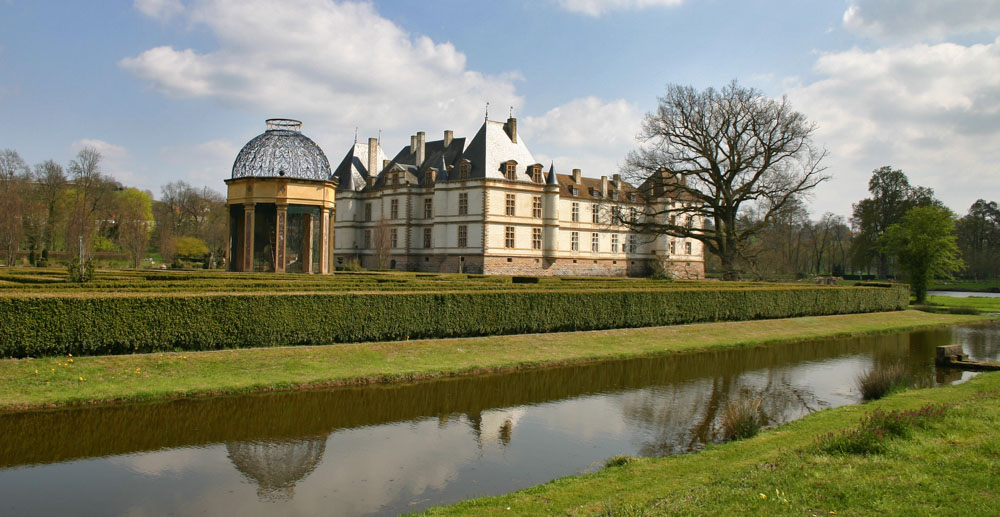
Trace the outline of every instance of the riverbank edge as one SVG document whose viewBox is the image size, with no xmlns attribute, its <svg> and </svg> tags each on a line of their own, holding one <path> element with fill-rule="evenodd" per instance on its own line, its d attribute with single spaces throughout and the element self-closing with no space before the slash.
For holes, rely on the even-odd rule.
<svg viewBox="0 0 1000 517">
<path fill-rule="evenodd" d="M 0 414 L 72 406 L 99 406 L 126 403 L 164 401 L 172 399 L 325 388 L 341 386 L 420 381 L 446 377 L 499 373 L 529 368 L 542 368 L 596 361 L 692 352 L 714 348 L 731 348 L 991 321 L 983 316 L 931 314 L 911 310 L 893 312 L 712 323 L 611 330 L 314 346 L 256 348 L 198 352 L 177 352 L 112 356 L 0 359 Z"/>
<path fill-rule="evenodd" d="M 715 515 L 732 514 L 765 515 L 968 515 L 995 512 L 1000 480 L 986 473 L 1000 469 L 1000 440 L 993 434 L 1000 415 L 1000 373 L 984 373 L 961 385 L 905 390 L 873 402 L 821 410 L 746 440 L 710 445 L 700 452 L 657 458 L 616 458 L 615 464 L 589 474 L 568 476 L 504 495 L 471 499 L 449 506 L 433 507 L 418 515 L 591 515 L 614 516 L 651 515 Z M 832 454 L 817 450 L 820 438 L 858 428 L 860 420 L 876 411 L 915 411 L 929 407 L 946 407 L 943 422 L 928 421 L 903 438 L 888 439 L 888 451 L 872 455 Z"/>
</svg>

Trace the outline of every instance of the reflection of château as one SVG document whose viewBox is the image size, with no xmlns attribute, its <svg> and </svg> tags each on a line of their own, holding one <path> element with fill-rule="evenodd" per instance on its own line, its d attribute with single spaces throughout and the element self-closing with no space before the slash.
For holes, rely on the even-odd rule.
<svg viewBox="0 0 1000 517">
<path fill-rule="evenodd" d="M 321 462 L 325 449 L 327 436 L 320 436 L 312 438 L 299 440 L 278 441 L 231 442 L 226 444 L 228 455 L 234 466 L 251 481 L 257 484 L 258 497 L 263 500 L 291 499 L 294 495 L 294 485 L 311 473 Z"/>
<path fill-rule="evenodd" d="M 676 276 L 697 278 L 704 276 L 704 252 L 699 241 L 661 236 L 649 239 L 629 232 L 622 219 L 642 216 L 646 209 L 682 208 L 692 201 L 676 197 L 669 186 L 677 180 L 665 172 L 657 173 L 636 188 L 618 177 L 586 178 L 576 168 L 568 176 L 536 162 L 517 130 L 517 120 L 512 117 L 505 122 L 485 121 L 471 141 L 445 130 L 442 140 L 428 141 L 421 131 L 391 159 L 387 159 L 377 138 L 354 144 L 334 171 L 320 147 L 301 133 L 301 122 L 271 119 L 266 132 L 250 141 L 239 153 L 227 184 L 230 210 L 230 265 L 235 270 L 322 272 L 356 261 L 368 268 L 437 272 L 552 275 L 609 275 L 642 274 L 658 262 Z M 691 218 L 687 223 L 700 226 L 704 221 Z"/>
</svg>

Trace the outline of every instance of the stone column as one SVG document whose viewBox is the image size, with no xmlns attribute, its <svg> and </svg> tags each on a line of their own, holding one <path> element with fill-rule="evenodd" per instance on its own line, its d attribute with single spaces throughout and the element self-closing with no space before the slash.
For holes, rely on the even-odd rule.
<svg viewBox="0 0 1000 517">
<path fill-rule="evenodd" d="M 321 211 L 321 227 L 320 268 L 320 274 L 328 274 L 330 270 L 331 245 L 330 240 L 330 223 L 331 213 L 330 209 L 324 207 Z"/>
<path fill-rule="evenodd" d="M 255 205 L 252 202 L 244 205 L 244 233 L 243 262 L 241 271 L 248 272 L 253 271 L 253 260 Z"/>
<path fill-rule="evenodd" d="M 286 247 L 287 205 L 276 205 L 276 212 L 275 239 L 276 247 L 275 272 L 284 272 L 286 268 Z"/>
</svg>

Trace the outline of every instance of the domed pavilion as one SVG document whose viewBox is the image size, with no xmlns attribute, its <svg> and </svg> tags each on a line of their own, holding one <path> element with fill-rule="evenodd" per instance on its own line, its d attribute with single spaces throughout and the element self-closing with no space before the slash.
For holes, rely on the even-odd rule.
<svg viewBox="0 0 1000 517">
<path fill-rule="evenodd" d="M 286 119 L 268 119 L 266 131 L 249 141 L 239 153 L 233 165 L 231 179 L 227 178 L 230 238 L 227 253 L 227 262 L 231 271 L 268 271 L 275 272 L 330 273 L 333 247 L 333 217 L 337 184 L 333 177 L 327 157 L 316 143 L 301 132 L 301 121 Z"/>
</svg>

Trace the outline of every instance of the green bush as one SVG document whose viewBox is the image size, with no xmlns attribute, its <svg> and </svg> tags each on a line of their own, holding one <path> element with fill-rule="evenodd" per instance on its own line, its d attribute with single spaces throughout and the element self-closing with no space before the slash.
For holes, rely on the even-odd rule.
<svg viewBox="0 0 1000 517">
<path fill-rule="evenodd" d="M 857 428 L 845 430 L 838 433 L 829 433 L 820 437 L 817 442 L 818 451 L 828 454 L 851 454 L 862 455 L 881 454 L 887 451 L 889 440 L 896 438 L 908 438 L 913 428 L 927 428 L 930 422 L 941 420 L 947 408 L 941 405 L 927 405 L 915 410 L 901 411 L 895 410 L 887 412 L 878 409 L 865 415 Z"/>
<path fill-rule="evenodd" d="M 333 343 L 640 327 L 714 321 L 728 321 L 895 310 L 906 308 L 908 288 L 812 288 L 764 287 L 725 289 L 726 285 L 696 289 L 560 289 L 524 288 L 488 289 L 382 293 L 369 290 L 320 292 L 303 294 L 297 283 L 292 285 L 293 292 L 197 294 L 181 290 L 174 294 L 165 291 L 161 287 L 149 294 L 77 294 L 0 296 L 0 356 L 90 355 L 173 350 L 193 350 Z"/>
</svg>

